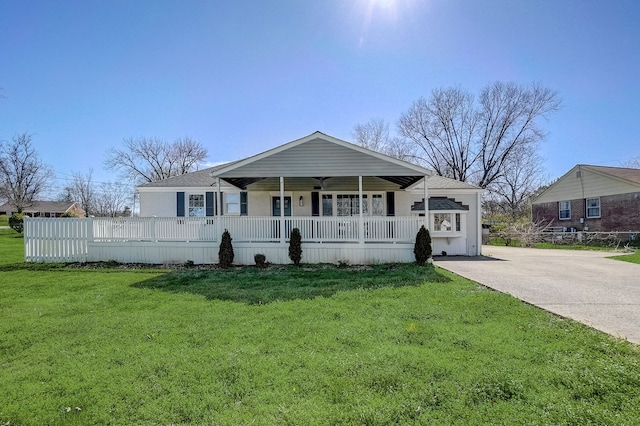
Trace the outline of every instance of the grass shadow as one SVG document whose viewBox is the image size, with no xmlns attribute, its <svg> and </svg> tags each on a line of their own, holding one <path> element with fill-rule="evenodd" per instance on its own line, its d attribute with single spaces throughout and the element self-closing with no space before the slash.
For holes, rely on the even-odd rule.
<svg viewBox="0 0 640 426">
<path fill-rule="evenodd" d="M 274 266 L 264 269 L 249 266 L 232 268 L 227 270 L 217 269 L 202 270 L 198 269 L 186 269 L 178 270 L 135 284 L 134 288 L 157 289 L 173 293 L 189 293 L 202 296 L 210 300 L 232 301 L 251 305 L 300 299 L 312 299 L 318 297 L 329 297 L 341 291 L 391 287 L 418 286 L 426 282 L 447 282 L 451 280 L 442 275 L 433 267 L 421 267 L 410 264 L 388 264 L 384 265 L 349 267 L 343 268 L 330 265 L 300 267 L 288 266 Z"/>
</svg>

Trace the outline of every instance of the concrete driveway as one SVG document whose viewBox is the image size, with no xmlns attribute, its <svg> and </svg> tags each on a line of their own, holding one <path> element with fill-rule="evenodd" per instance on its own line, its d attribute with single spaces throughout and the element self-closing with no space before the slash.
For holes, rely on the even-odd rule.
<svg viewBox="0 0 640 426">
<path fill-rule="evenodd" d="M 609 334 L 640 344 L 640 265 L 608 259 L 615 254 L 607 252 L 533 249 L 490 246 L 483 246 L 484 257 L 473 258 L 457 257 L 435 258 L 436 265 L 491 288 L 511 295 L 553 313 L 576 320 Z"/>
</svg>

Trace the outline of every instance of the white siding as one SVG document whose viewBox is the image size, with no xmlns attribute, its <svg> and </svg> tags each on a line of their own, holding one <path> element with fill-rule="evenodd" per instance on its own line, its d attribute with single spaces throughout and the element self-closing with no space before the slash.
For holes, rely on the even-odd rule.
<svg viewBox="0 0 640 426">
<path fill-rule="evenodd" d="M 628 193 L 639 192 L 640 186 L 622 180 L 593 171 L 585 167 L 577 166 L 558 180 L 534 201 L 535 204 L 563 201 Z"/>
<path fill-rule="evenodd" d="M 289 177 L 356 176 L 391 176 L 420 175 L 419 173 L 384 159 L 321 139 L 317 139 L 304 143 L 236 168 L 220 176 L 233 177 L 257 176 L 264 177 L 277 177 L 282 176 Z"/>
<path fill-rule="evenodd" d="M 176 190 L 171 190 L 166 192 L 140 192 L 140 217 L 150 217 L 154 216 L 163 217 L 171 217 L 176 216 Z"/>
</svg>

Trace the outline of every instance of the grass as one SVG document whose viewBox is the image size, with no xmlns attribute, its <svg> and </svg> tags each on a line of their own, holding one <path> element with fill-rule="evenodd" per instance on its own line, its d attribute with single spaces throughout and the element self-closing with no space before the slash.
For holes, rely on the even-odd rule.
<svg viewBox="0 0 640 426">
<path fill-rule="evenodd" d="M 613 259 L 629 262 L 633 263 L 640 264 L 640 250 L 638 250 L 634 253 L 625 255 L 617 256 L 610 257 Z"/>
<path fill-rule="evenodd" d="M 383 266 L 357 271 L 347 268 L 236 268 L 230 271 L 189 269 L 166 271 L 156 269 L 78 268 L 62 265 L 26 265 L 21 262 L 21 239 L 0 229 L 0 390 L 0 424 L 268 424 L 574 424 L 637 424 L 640 419 L 640 348 L 567 319 L 563 319 L 439 269 L 402 265 Z"/>
</svg>

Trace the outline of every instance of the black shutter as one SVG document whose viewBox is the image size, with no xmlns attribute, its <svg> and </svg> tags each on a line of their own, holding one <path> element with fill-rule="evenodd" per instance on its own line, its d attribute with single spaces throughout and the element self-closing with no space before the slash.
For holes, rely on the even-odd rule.
<svg viewBox="0 0 640 426">
<path fill-rule="evenodd" d="M 311 195 L 312 212 L 312 216 L 319 216 L 320 203 L 319 201 L 320 197 L 319 196 L 319 192 L 312 192 Z"/>
<path fill-rule="evenodd" d="M 176 200 L 177 204 L 177 208 L 176 212 L 178 217 L 184 217 L 185 215 L 185 193 L 183 192 L 177 192 L 177 196 Z"/>
<path fill-rule="evenodd" d="M 205 195 L 205 200 L 206 216 L 214 216 L 215 212 L 214 207 L 214 192 L 206 192 Z"/>
<path fill-rule="evenodd" d="M 395 216 L 395 193 L 393 192 L 387 192 L 386 205 L 387 203 L 387 216 Z"/>
<path fill-rule="evenodd" d="M 247 192 L 241 192 L 240 195 L 240 215 L 248 215 L 247 195 Z"/>
<path fill-rule="evenodd" d="M 223 192 L 220 192 L 220 198 L 219 215 L 223 215 L 224 209 L 224 203 Z"/>
</svg>

